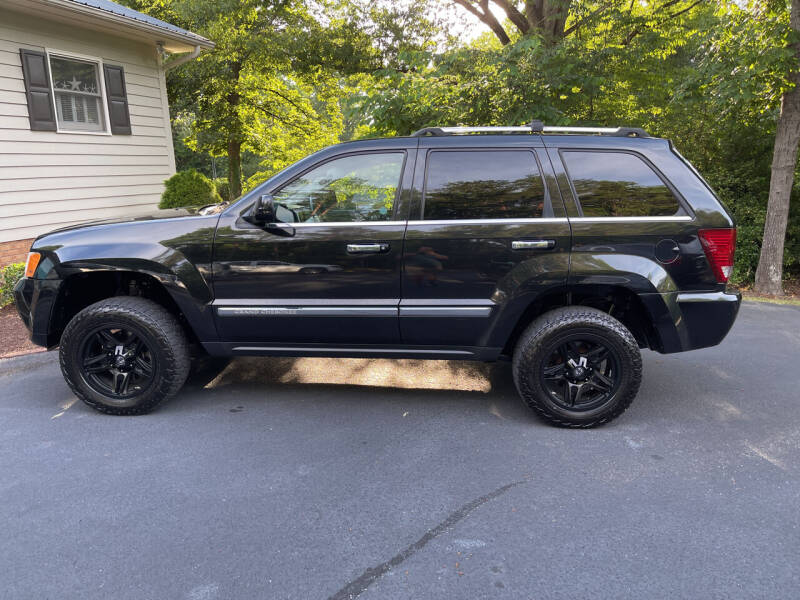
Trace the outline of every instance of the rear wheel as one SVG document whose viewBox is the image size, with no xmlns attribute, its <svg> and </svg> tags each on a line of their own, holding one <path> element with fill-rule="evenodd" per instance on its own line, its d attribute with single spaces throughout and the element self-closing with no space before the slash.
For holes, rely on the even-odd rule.
<svg viewBox="0 0 800 600">
<path fill-rule="evenodd" d="M 525 330 L 516 347 L 513 359 L 513 371 L 515 383 L 523 400 L 544 419 L 553 424 L 566 427 L 586 428 L 609 422 L 624 412 L 637 394 L 641 379 L 641 357 L 636 340 L 623 324 L 606 313 L 589 307 L 575 306 L 557 309 L 542 315 Z"/>
<path fill-rule="evenodd" d="M 113 297 L 93 304 L 79 312 L 68 324 L 62 336 L 59 355 L 62 372 L 72 391 L 87 404 L 102 412 L 118 415 L 142 414 L 150 411 L 162 401 L 174 395 L 181 388 L 189 372 L 190 360 L 186 337 L 178 321 L 159 304 L 140 297 Z"/>
</svg>

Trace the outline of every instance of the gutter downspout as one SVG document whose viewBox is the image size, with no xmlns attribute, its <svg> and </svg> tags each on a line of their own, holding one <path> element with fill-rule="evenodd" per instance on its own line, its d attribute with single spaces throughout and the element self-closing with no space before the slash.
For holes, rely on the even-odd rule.
<svg viewBox="0 0 800 600">
<path fill-rule="evenodd" d="M 182 55 L 174 59 L 163 63 L 163 67 L 165 72 L 193 60 L 199 56 L 203 48 L 199 45 L 196 45 L 192 51 L 188 53 Z"/>
</svg>

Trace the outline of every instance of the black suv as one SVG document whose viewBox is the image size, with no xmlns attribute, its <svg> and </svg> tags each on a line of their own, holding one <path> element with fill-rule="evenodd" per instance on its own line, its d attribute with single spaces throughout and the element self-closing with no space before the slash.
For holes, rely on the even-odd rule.
<svg viewBox="0 0 800 600">
<path fill-rule="evenodd" d="M 741 297 L 725 290 L 733 262 L 736 232 L 731 216 L 696 170 L 664 139 L 652 138 L 639 128 L 547 128 L 536 122 L 526 127 L 427 128 L 409 137 L 348 142 L 325 149 L 291 166 L 230 205 L 187 213 L 68 227 L 40 237 L 32 244 L 25 277 L 15 288 L 17 308 L 35 343 L 51 348 L 60 345 L 60 363 L 67 382 L 77 396 L 96 409 L 113 414 L 145 413 L 181 388 L 195 358 L 240 355 L 426 358 L 490 361 L 511 357 L 515 383 L 524 401 L 549 423 L 584 428 L 607 422 L 624 412 L 638 391 L 642 372 L 640 347 L 669 354 L 718 344 L 732 327 Z"/>
</svg>

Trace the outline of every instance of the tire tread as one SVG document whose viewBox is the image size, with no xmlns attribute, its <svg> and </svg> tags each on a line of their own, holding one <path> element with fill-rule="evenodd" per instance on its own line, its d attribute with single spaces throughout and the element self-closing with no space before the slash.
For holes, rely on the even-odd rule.
<svg viewBox="0 0 800 600">
<path fill-rule="evenodd" d="M 513 375 L 515 384 L 523 401 L 543 419 L 556 426 L 570 428 L 590 428 L 605 424 L 619 417 L 630 405 L 638 392 L 642 376 L 642 360 L 638 345 L 634 337 L 622 323 L 609 314 L 597 309 L 585 306 L 573 305 L 552 310 L 538 317 L 528 326 L 518 340 L 513 356 Z M 569 420 L 549 410 L 537 397 L 535 390 L 531 389 L 524 371 L 526 366 L 533 362 L 535 354 L 540 351 L 548 337 L 559 330 L 573 327 L 579 324 L 600 327 L 611 331 L 622 339 L 625 352 L 632 365 L 631 379 L 627 388 L 621 391 L 621 395 L 611 410 L 591 420 Z"/>
<path fill-rule="evenodd" d="M 117 415 L 131 415 L 144 414 L 154 409 L 160 403 L 176 394 L 182 387 L 189 373 L 191 360 L 186 336 L 183 328 L 174 316 L 162 306 L 145 298 L 129 296 L 118 296 L 99 301 L 81 310 L 68 324 L 63 332 L 59 354 L 59 360 L 62 372 L 67 383 L 74 393 L 86 404 L 103 413 Z M 129 407 L 116 407 L 103 404 L 86 392 L 71 372 L 70 355 L 69 347 L 73 340 L 73 336 L 79 333 L 82 325 L 88 320 L 99 317 L 106 316 L 110 318 L 128 318 L 138 323 L 140 327 L 148 328 L 162 347 L 166 359 L 160 380 L 156 382 L 157 390 L 146 400 L 139 404 Z"/>
</svg>

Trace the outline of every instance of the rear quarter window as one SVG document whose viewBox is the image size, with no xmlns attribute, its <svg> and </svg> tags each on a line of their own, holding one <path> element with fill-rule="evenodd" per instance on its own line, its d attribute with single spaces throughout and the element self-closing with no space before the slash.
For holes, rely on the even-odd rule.
<svg viewBox="0 0 800 600">
<path fill-rule="evenodd" d="M 633 154 L 622 152 L 570 151 L 560 152 L 576 194 L 583 216 L 592 217 L 672 216 L 683 213 L 681 207 L 674 195 L 657 173 L 641 158 Z"/>
</svg>

